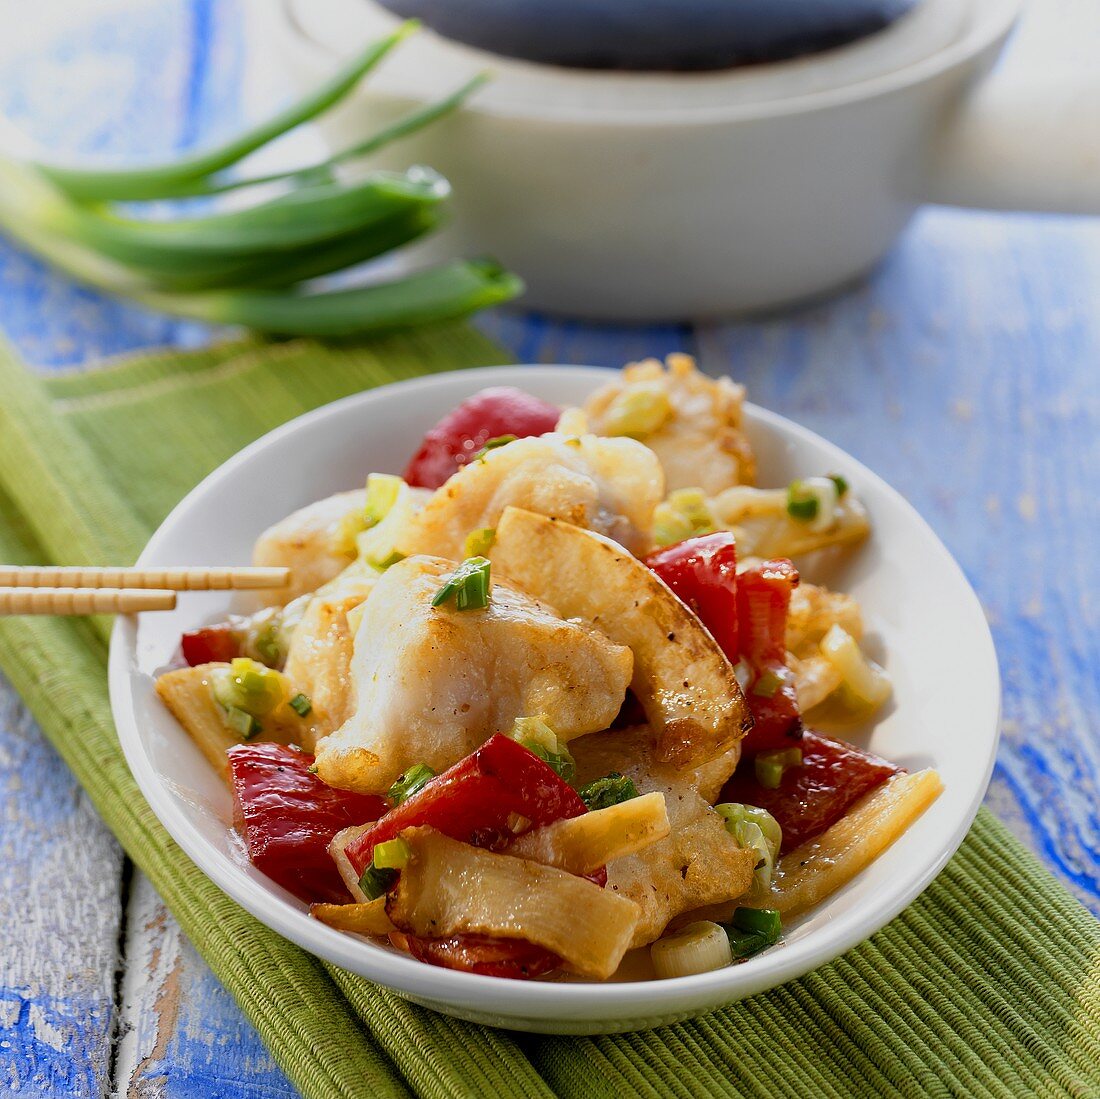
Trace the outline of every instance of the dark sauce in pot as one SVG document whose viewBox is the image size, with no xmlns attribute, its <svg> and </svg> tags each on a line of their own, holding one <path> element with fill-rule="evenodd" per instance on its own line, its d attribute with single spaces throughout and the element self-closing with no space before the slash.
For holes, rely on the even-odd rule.
<svg viewBox="0 0 1100 1099">
<path fill-rule="evenodd" d="M 501 55 L 541 63 L 580 68 L 659 71 L 719 69 L 806 56 L 852 42 L 882 30 L 915 6 L 920 0 L 378 0 L 385 8 L 402 17 L 417 17 L 442 36 Z"/>
</svg>

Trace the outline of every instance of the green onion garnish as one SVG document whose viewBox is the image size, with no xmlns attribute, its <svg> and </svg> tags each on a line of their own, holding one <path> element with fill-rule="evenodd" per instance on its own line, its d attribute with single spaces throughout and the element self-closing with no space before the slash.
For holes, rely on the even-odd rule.
<svg viewBox="0 0 1100 1099">
<path fill-rule="evenodd" d="M 617 772 L 612 772 L 605 776 L 595 780 L 580 789 L 578 793 L 590 811 L 601 810 L 637 797 L 639 793 L 632 779 Z"/>
<path fill-rule="evenodd" d="M 312 704 L 310 698 L 303 693 L 300 692 L 289 700 L 289 705 L 300 717 L 304 717 L 311 713 L 312 709 Z"/>
<path fill-rule="evenodd" d="M 378 170 L 354 179 L 336 174 L 335 165 L 374 151 L 429 124 L 453 110 L 484 81 L 479 76 L 439 102 L 424 107 L 320 163 L 259 178 L 231 178 L 225 171 L 273 140 L 334 107 L 417 25 L 411 21 L 367 48 L 320 87 L 267 120 L 220 145 L 164 163 L 119 169 L 51 164 L 0 156 L 0 228 L 76 279 L 157 309 L 210 322 L 238 324 L 275 334 L 339 337 L 452 319 L 510 298 L 522 291 L 522 282 L 489 260 L 450 263 L 390 281 L 347 288 L 316 287 L 311 281 L 355 266 L 413 241 L 443 224 L 450 187 L 432 170 L 416 167 L 400 174 Z M 282 192 L 251 203 L 165 219 L 113 205 L 204 195 L 278 181 Z"/>
<path fill-rule="evenodd" d="M 772 698 L 784 683 L 784 678 L 778 673 L 772 670 L 765 670 L 756 680 L 751 689 L 751 693 L 759 697 Z"/>
<path fill-rule="evenodd" d="M 781 917 L 779 911 L 766 909 L 737 908 L 734 913 L 731 923 L 725 926 L 734 960 L 744 960 L 773 945 L 782 935 Z"/>
<path fill-rule="evenodd" d="M 759 753 L 754 757 L 754 771 L 757 781 L 767 789 L 778 789 L 787 769 L 802 765 L 802 753 L 800 748 L 791 748 Z"/>
<path fill-rule="evenodd" d="M 490 563 L 488 559 L 479 556 L 467 559 L 454 571 L 433 598 L 431 605 L 437 608 L 453 598 L 458 610 L 486 609 L 489 605 L 490 587 Z"/>
<path fill-rule="evenodd" d="M 512 730 L 508 733 L 509 737 L 522 745 L 545 762 L 566 782 L 572 784 L 576 774 L 575 760 L 564 743 L 547 723 L 545 714 L 536 716 L 516 718 Z"/>
<path fill-rule="evenodd" d="M 395 806 L 400 804 L 407 800 L 425 786 L 435 775 L 433 769 L 424 764 L 418 764 L 408 770 L 395 781 L 388 791 L 388 795 Z"/>
<path fill-rule="evenodd" d="M 400 837 L 395 838 L 378 844 L 373 849 L 372 865 L 378 870 L 399 870 L 404 868 L 408 863 L 412 855 L 412 851 L 407 841 Z"/>
<path fill-rule="evenodd" d="M 829 474 L 829 478 L 836 486 L 838 498 L 843 497 L 848 491 L 850 486 L 846 479 L 842 475 L 836 474 Z"/>
<path fill-rule="evenodd" d="M 381 522 L 393 507 L 404 484 L 403 479 L 395 475 L 371 473 L 367 480 L 367 492 L 364 509 L 364 518 L 368 528 Z"/>
<path fill-rule="evenodd" d="M 228 727 L 244 740 L 250 740 L 262 731 L 262 726 L 258 720 L 246 711 L 234 706 L 230 706 L 226 710 L 225 720 Z"/>
<path fill-rule="evenodd" d="M 507 434 L 491 438 L 473 455 L 473 460 L 479 460 L 484 458 L 486 454 L 493 450 L 504 446 L 516 440 L 517 436 L 513 434 Z"/>
<path fill-rule="evenodd" d="M 819 499 L 802 481 L 796 480 L 791 482 L 788 488 L 787 511 L 792 518 L 804 521 L 810 521 L 817 517 L 819 506 Z"/>
<path fill-rule="evenodd" d="M 464 556 L 468 558 L 487 555 L 495 540 L 496 533 L 494 528 L 481 528 L 472 532 L 465 538 L 464 549 Z"/>
<path fill-rule="evenodd" d="M 360 879 L 360 887 L 370 901 L 387 894 L 396 881 L 399 873 L 393 869 L 382 869 L 375 867 L 372 862 L 366 869 Z"/>
</svg>

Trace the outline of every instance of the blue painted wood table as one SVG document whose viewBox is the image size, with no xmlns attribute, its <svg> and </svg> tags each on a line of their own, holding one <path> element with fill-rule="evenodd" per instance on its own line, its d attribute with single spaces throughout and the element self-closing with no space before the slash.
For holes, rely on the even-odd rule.
<svg viewBox="0 0 1100 1099">
<path fill-rule="evenodd" d="M 478 321 L 522 361 L 610 364 L 673 350 L 692 351 L 710 373 L 729 373 L 748 385 L 751 397 L 829 437 L 880 473 L 916 505 L 956 555 L 982 599 L 995 635 L 1004 677 L 1003 741 L 988 803 L 1087 906 L 1100 915 L 1100 553 L 1100 222 L 932 211 L 918 217 L 902 244 L 870 282 L 835 300 L 776 319 L 723 325 L 601 328 L 509 311 Z M 9 687 L 0 685 L 0 1093 L 35 1097 L 78 1095 L 281 1097 L 294 1093 L 144 879 L 131 868 Z M 25 35 L 0 48 L 0 110 L 57 148 L 146 154 L 190 145 L 225 131 L 238 119 L 244 39 L 241 11 L 233 0 L 130 1 L 119 19 L 120 3 L 58 6 L 65 20 L 23 17 Z M 39 368 L 93 364 L 107 354 L 159 343 L 200 344 L 209 331 L 105 301 L 56 277 L 19 251 L 0 245 L 0 327 Z M 10 27 L 15 3 L 2 1 Z"/>
</svg>

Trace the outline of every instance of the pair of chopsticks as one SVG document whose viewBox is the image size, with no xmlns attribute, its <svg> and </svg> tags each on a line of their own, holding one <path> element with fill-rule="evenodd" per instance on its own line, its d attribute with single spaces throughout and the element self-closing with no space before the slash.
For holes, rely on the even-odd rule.
<svg viewBox="0 0 1100 1099">
<path fill-rule="evenodd" d="M 251 567 L 121 568 L 108 567 L 28 566 L 0 565 L 0 615 L 60 615 L 125 614 L 154 610 L 170 610 L 176 606 L 177 592 L 282 588 L 289 582 L 289 569 L 280 567 Z"/>
</svg>

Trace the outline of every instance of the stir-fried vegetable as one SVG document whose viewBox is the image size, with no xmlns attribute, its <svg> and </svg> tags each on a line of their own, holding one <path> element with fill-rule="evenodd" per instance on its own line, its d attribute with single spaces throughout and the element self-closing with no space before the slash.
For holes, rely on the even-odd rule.
<svg viewBox="0 0 1100 1099">
<path fill-rule="evenodd" d="M 738 907 L 734 912 L 731 922 L 725 928 L 733 960 L 742 960 L 752 956 L 777 942 L 782 934 L 782 923 L 779 911 L 772 909 L 761 909 Z"/>
<path fill-rule="evenodd" d="M 230 179 L 221 173 L 277 137 L 336 105 L 415 26 L 407 23 L 389 37 L 369 47 L 321 88 L 223 145 L 167 163 L 134 168 L 84 168 L 24 159 L 0 158 L 0 227 L 76 279 L 158 309 L 213 322 L 239 324 L 273 333 L 338 337 L 452 318 L 513 297 L 523 288 L 519 280 L 489 261 L 456 262 L 385 283 L 348 289 L 309 289 L 312 279 L 351 267 L 415 240 L 440 225 L 450 190 L 448 182 L 429 169 L 415 167 L 402 174 L 375 172 L 355 180 L 339 180 L 333 171 L 340 162 L 362 156 L 419 129 L 457 107 L 481 81 L 473 81 L 443 101 L 419 111 L 319 165 L 259 178 Z M 239 208 L 159 220 L 106 205 L 210 194 L 260 183 L 276 183 L 283 192 Z"/>
<path fill-rule="evenodd" d="M 727 831 L 741 847 L 755 852 L 754 883 L 758 890 L 766 890 L 770 885 L 773 871 L 782 843 L 782 830 L 775 818 L 768 811 L 757 806 L 740 803 L 722 803 L 715 806 L 715 810 L 723 819 Z"/>
<path fill-rule="evenodd" d="M 415 794 L 424 786 L 435 777 L 435 772 L 425 764 L 418 764 L 402 774 L 389 789 L 389 797 L 395 806 L 399 805 Z"/>
<path fill-rule="evenodd" d="M 730 942 L 725 929 L 719 924 L 711 921 L 696 921 L 666 935 L 650 946 L 650 955 L 656 977 L 665 979 L 698 974 L 722 968 L 730 964 L 732 959 Z"/>
<path fill-rule="evenodd" d="M 547 723 L 546 715 L 536 715 L 516 718 L 509 736 L 526 747 L 550 766 L 565 782 L 572 783 L 576 774 L 576 766 L 573 757 L 564 743 Z"/>
<path fill-rule="evenodd" d="M 376 819 L 385 811 L 385 800 L 374 796 L 355 794 L 332 789 L 310 772 L 312 757 L 288 747 L 271 744 L 251 744 L 232 747 L 228 753 L 234 797 L 235 817 L 254 866 L 302 900 L 345 903 L 350 897 L 327 849 L 338 831 Z"/>
<path fill-rule="evenodd" d="M 590 811 L 602 810 L 640 796 L 633 780 L 629 777 L 614 771 L 589 783 L 578 791 Z"/>
<path fill-rule="evenodd" d="M 438 607 L 453 601 L 457 610 L 483 610 L 489 605 L 490 591 L 490 561 L 483 557 L 474 557 L 466 560 L 449 577 L 433 598 L 432 607 Z"/>
</svg>

